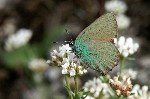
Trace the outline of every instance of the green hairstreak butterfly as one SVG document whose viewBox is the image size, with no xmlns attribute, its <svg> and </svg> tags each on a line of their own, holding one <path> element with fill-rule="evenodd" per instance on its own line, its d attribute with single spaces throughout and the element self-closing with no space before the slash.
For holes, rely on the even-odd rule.
<svg viewBox="0 0 150 99">
<path fill-rule="evenodd" d="M 85 28 L 77 37 L 75 41 L 74 47 L 75 45 L 75 51 L 77 55 L 78 55 L 81 60 L 83 64 L 83 66 L 87 66 L 97 71 L 101 74 L 104 75 L 108 73 L 111 70 L 117 65 L 119 60 L 119 56 L 120 54 L 113 41 L 113 39 L 117 37 L 118 32 L 116 19 L 115 18 L 115 14 L 111 12 L 103 15 L 99 18 L 95 20 L 92 24 Z"/>
</svg>

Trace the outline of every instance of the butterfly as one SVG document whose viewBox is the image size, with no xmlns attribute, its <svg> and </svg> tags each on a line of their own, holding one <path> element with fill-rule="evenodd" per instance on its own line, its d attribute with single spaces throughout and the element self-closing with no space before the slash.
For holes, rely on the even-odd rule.
<svg viewBox="0 0 150 99">
<path fill-rule="evenodd" d="M 116 38 L 118 33 L 117 24 L 115 17 L 115 14 L 112 12 L 103 15 L 97 19 L 90 25 L 83 30 L 77 37 L 74 44 L 75 52 L 79 57 L 81 60 L 83 64 L 83 66 L 89 67 L 97 71 L 102 75 L 104 75 L 108 73 L 110 71 L 118 64 L 120 56 L 120 54 L 114 43 L 114 38 Z"/>
</svg>

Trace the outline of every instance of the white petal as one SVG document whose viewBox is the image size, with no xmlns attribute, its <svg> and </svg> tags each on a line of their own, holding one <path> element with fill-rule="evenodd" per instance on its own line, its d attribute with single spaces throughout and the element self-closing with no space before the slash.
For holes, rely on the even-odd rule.
<svg viewBox="0 0 150 99">
<path fill-rule="evenodd" d="M 9 36 L 7 40 L 6 41 L 5 46 L 6 50 L 10 51 L 16 48 L 18 48 L 25 45 L 27 42 L 28 44 L 28 42 L 30 39 L 32 35 L 32 31 L 27 29 L 22 29 L 18 30 L 15 34 Z"/>
<path fill-rule="evenodd" d="M 124 50 L 122 54 L 124 57 L 128 57 L 129 54 L 127 50 Z"/>
<path fill-rule="evenodd" d="M 139 47 L 139 45 L 140 44 L 136 43 L 132 46 L 134 46 L 134 51 L 137 51 Z"/>
<path fill-rule="evenodd" d="M 83 75 L 83 71 L 81 70 L 79 70 L 79 74 L 82 75 Z"/>
<path fill-rule="evenodd" d="M 131 84 L 131 81 L 129 77 L 127 80 L 127 84 Z"/>
<path fill-rule="evenodd" d="M 133 39 L 130 37 L 126 39 L 127 44 L 133 43 Z"/>
<path fill-rule="evenodd" d="M 64 51 L 59 51 L 61 52 L 57 53 L 57 57 L 58 56 L 63 58 L 65 53 Z"/>
<path fill-rule="evenodd" d="M 117 38 L 114 38 L 114 44 L 117 44 Z"/>
<path fill-rule="evenodd" d="M 55 61 L 56 60 L 56 56 L 50 56 L 52 57 L 52 61 Z"/>
<path fill-rule="evenodd" d="M 87 73 L 87 70 L 85 69 L 82 70 L 84 71 L 82 72 Z"/>
<path fill-rule="evenodd" d="M 128 50 L 129 54 L 132 54 L 130 55 L 134 54 L 134 50 L 135 49 L 131 48 Z"/>
<path fill-rule="evenodd" d="M 120 29 L 125 29 L 129 27 L 130 23 L 130 19 L 126 16 L 123 14 L 121 14 L 116 17 L 116 18 L 119 30 Z"/>
<path fill-rule="evenodd" d="M 129 48 L 133 48 L 133 39 L 129 37 L 129 38 L 126 39 L 126 44 Z"/>
<path fill-rule="evenodd" d="M 70 76 L 75 76 L 75 72 L 76 73 L 74 69 L 71 69 L 70 72 Z"/>
<path fill-rule="evenodd" d="M 125 43 L 125 37 L 123 36 L 122 35 L 119 39 L 118 44 L 119 46 L 123 46 Z"/>
<path fill-rule="evenodd" d="M 62 74 L 67 74 L 67 69 L 65 68 L 62 69 Z"/>
<path fill-rule="evenodd" d="M 64 52 L 62 53 L 67 53 L 71 52 L 72 48 L 68 45 L 70 44 L 65 44 L 67 45 L 61 45 L 63 46 L 59 47 L 59 51 Z"/>
<path fill-rule="evenodd" d="M 64 68 L 68 68 L 70 64 L 68 63 L 66 63 L 61 66 Z"/>
<path fill-rule="evenodd" d="M 68 58 L 63 58 L 62 64 L 69 63 L 69 62 Z"/>
<path fill-rule="evenodd" d="M 76 55 L 73 53 L 69 53 L 68 55 L 68 59 L 71 60 L 73 60 L 74 59 Z"/>
<path fill-rule="evenodd" d="M 91 94 L 92 93 L 96 92 L 95 91 L 95 90 L 92 86 L 90 89 Z"/>
<path fill-rule="evenodd" d="M 110 1 L 106 1 L 105 6 L 106 11 L 110 12 L 114 12 L 119 13 L 117 14 L 124 13 L 127 9 L 127 7 L 124 1 L 118 0 L 112 0 Z"/>
<path fill-rule="evenodd" d="M 143 86 L 142 89 L 143 92 L 147 92 L 148 90 L 148 86 Z"/>
</svg>

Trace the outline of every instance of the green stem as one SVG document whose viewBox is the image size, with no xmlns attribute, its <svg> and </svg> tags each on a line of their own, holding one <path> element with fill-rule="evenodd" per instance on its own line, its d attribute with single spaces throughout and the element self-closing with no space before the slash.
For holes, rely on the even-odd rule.
<svg viewBox="0 0 150 99">
<path fill-rule="evenodd" d="M 119 79 L 122 79 L 122 69 L 124 61 L 124 57 L 121 57 L 120 64 L 120 70 Z"/>
<path fill-rule="evenodd" d="M 78 87 L 77 76 L 74 77 L 75 87 L 75 93 L 76 95 L 78 91 Z"/>
<path fill-rule="evenodd" d="M 68 91 L 70 99 L 73 99 L 72 92 L 70 88 L 69 82 L 68 81 L 68 77 L 66 75 L 65 78 L 66 85 L 69 89 L 69 93 Z"/>
<path fill-rule="evenodd" d="M 122 96 L 119 96 L 118 99 L 122 99 Z"/>
<path fill-rule="evenodd" d="M 66 87 L 67 86 L 70 90 L 70 86 L 69 85 L 67 76 L 65 76 Z"/>
</svg>

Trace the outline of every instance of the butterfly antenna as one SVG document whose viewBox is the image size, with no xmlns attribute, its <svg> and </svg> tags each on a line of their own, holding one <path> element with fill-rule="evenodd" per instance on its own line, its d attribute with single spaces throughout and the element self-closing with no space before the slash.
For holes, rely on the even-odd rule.
<svg viewBox="0 0 150 99">
<path fill-rule="evenodd" d="M 70 35 L 71 40 L 69 41 L 65 41 L 65 43 L 69 43 L 71 45 L 75 44 L 74 43 L 72 37 Z M 65 30 L 68 35 L 70 34 L 68 30 L 66 28 Z"/>
<path fill-rule="evenodd" d="M 67 29 L 66 28 L 65 30 L 68 35 L 69 33 Z"/>
</svg>

